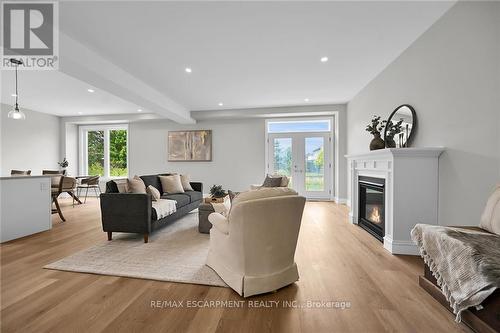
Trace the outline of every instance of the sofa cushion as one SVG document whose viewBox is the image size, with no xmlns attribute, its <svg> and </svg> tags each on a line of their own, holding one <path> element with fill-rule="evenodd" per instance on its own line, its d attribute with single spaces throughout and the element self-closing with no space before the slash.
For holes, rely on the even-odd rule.
<svg viewBox="0 0 500 333">
<path fill-rule="evenodd" d="M 161 195 L 158 189 L 157 189 L 151 185 L 150 185 L 146 188 L 146 192 L 152 196 L 152 200 L 154 201 L 158 201 L 159 198 L 160 200 Z"/>
<path fill-rule="evenodd" d="M 480 220 L 480 227 L 490 232 L 495 234 L 500 235 L 500 186 L 498 186 L 493 193 L 489 198 Z"/>
<path fill-rule="evenodd" d="M 160 197 L 163 199 L 168 199 L 177 201 L 176 207 L 178 208 L 189 204 L 190 202 L 190 196 L 183 193 L 180 193 L 176 194 L 165 194 Z"/>
<path fill-rule="evenodd" d="M 115 181 L 111 180 L 113 181 L 108 181 L 106 184 L 106 193 L 119 193 L 119 190 L 117 185 Z"/>
<path fill-rule="evenodd" d="M 281 185 L 282 177 L 272 177 L 268 175 L 265 179 L 262 185 L 262 187 L 280 187 Z"/>
<path fill-rule="evenodd" d="M 188 196 L 190 197 L 190 201 L 191 203 L 197 201 L 201 201 L 203 196 L 202 197 L 202 193 L 197 191 L 187 191 L 183 193 Z"/>
<path fill-rule="evenodd" d="M 159 175 L 145 175 L 140 177 L 144 182 L 146 187 L 150 186 L 150 185 L 154 187 L 160 191 L 160 193 L 163 193 L 163 191 L 160 180 L 158 176 Z"/>
<path fill-rule="evenodd" d="M 175 175 L 165 176 L 159 176 L 160 182 L 161 180 L 162 188 L 164 193 L 183 193 L 184 191 L 181 180 L 180 175 L 174 174 Z"/>
<path fill-rule="evenodd" d="M 146 193 L 146 186 L 144 182 L 141 178 L 136 175 L 132 178 L 128 180 L 128 188 L 130 193 Z"/>
<path fill-rule="evenodd" d="M 180 175 L 180 177 L 183 189 L 185 190 L 183 191 L 194 191 L 190 183 L 190 176 L 188 175 Z"/>
</svg>

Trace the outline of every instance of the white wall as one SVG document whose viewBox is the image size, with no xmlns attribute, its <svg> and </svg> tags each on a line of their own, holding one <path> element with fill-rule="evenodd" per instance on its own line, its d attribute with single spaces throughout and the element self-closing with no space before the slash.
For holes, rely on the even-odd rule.
<svg viewBox="0 0 500 333">
<path fill-rule="evenodd" d="M 129 124 L 129 161 L 130 167 L 129 172 L 130 176 L 170 172 L 186 173 L 190 174 L 193 181 L 202 181 L 205 187 L 204 191 L 208 192 L 209 187 L 214 184 L 222 184 L 225 188 L 237 191 L 247 190 L 250 184 L 262 182 L 265 171 L 265 128 L 264 119 L 246 119 L 239 120 L 200 121 L 195 125 L 181 125 L 165 120 L 138 122 Z M 213 157 L 213 162 L 167 162 L 167 134 L 169 130 L 182 130 L 185 129 L 212 129 Z"/>
<path fill-rule="evenodd" d="M 445 146 L 446 151 L 439 160 L 439 220 L 441 225 L 477 225 L 487 197 L 500 180 L 500 3 L 463 2 L 457 4 L 438 21 L 354 98 L 348 105 L 348 153 L 357 153 L 367 151 L 371 137 L 364 129 L 374 113 L 386 118 L 397 105 L 408 103 L 415 107 L 418 119 L 418 129 L 413 145 L 418 147 L 433 146 Z"/>
<path fill-rule="evenodd" d="M 61 146 L 61 151 L 66 153 L 70 166 L 67 170 L 71 173 L 71 165 L 77 165 L 77 157 L 68 152 L 78 142 L 77 125 L 129 123 L 129 176 L 168 172 L 190 173 L 194 180 L 203 181 L 208 192 L 208 187 L 214 184 L 222 184 L 227 188 L 239 191 L 248 189 L 250 183 L 262 183 L 265 173 L 265 119 L 278 117 L 331 116 L 334 110 L 338 117 L 338 154 L 339 158 L 338 197 L 342 202 L 347 197 L 346 164 L 344 156 L 346 152 L 346 105 L 318 105 L 247 109 L 237 110 L 194 111 L 190 114 L 198 121 L 195 125 L 182 125 L 147 114 L 100 116 L 61 117 L 61 132 L 65 137 Z M 169 130 L 182 130 L 185 129 L 213 129 L 213 162 L 167 162 L 167 135 Z"/>
<path fill-rule="evenodd" d="M 10 169 L 32 170 L 33 175 L 41 174 L 43 169 L 51 169 L 56 170 L 59 168 L 57 164 L 60 159 L 59 151 L 60 147 L 59 142 L 60 138 L 59 123 L 59 117 L 33 111 L 32 110 L 22 109 L 26 115 L 26 119 L 22 121 L 9 119 L 8 114 L 12 107 L 11 105 L 1 104 L 1 129 L 0 133 L 1 157 L 1 174 L 4 176 L 10 175 Z"/>
</svg>

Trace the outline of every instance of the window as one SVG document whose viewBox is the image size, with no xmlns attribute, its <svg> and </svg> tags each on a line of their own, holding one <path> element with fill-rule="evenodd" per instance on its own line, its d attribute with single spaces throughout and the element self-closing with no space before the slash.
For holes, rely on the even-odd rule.
<svg viewBox="0 0 500 333">
<path fill-rule="evenodd" d="M 127 125 L 114 125 L 112 126 L 80 126 L 80 173 L 87 175 L 98 175 L 104 177 L 128 177 L 128 129 Z"/>
<path fill-rule="evenodd" d="M 331 128 L 331 121 L 328 119 L 319 119 L 317 120 L 277 121 L 270 121 L 267 123 L 268 127 L 267 129 L 268 133 L 280 133 L 303 132 L 330 132 Z"/>
</svg>

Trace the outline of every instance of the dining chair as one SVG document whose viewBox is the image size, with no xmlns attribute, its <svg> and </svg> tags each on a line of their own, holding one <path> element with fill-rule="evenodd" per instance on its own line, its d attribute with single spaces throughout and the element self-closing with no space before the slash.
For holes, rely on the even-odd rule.
<svg viewBox="0 0 500 333">
<path fill-rule="evenodd" d="M 52 213 L 57 213 L 63 222 L 66 221 L 62 213 L 58 200 L 59 195 L 64 192 L 68 192 L 73 198 L 73 206 L 75 199 L 74 195 L 72 192 L 76 185 L 76 179 L 72 177 L 68 177 L 61 175 L 55 175 L 51 177 L 51 189 L 52 201 L 56 208 L 52 209 Z"/>
<path fill-rule="evenodd" d="M 11 170 L 11 176 L 23 176 L 21 175 L 30 176 L 31 174 L 31 170 Z"/>
<path fill-rule="evenodd" d="M 77 196 L 81 195 L 80 194 L 80 190 L 86 190 L 84 203 L 86 203 L 86 201 L 88 194 L 89 189 L 93 189 L 95 192 L 97 198 L 101 193 L 101 191 L 99 185 L 99 176 L 89 176 L 91 177 L 81 179 L 81 183 L 77 186 Z"/>
<path fill-rule="evenodd" d="M 63 188 L 62 191 L 67 193 L 72 197 L 73 201 L 73 208 L 76 200 L 79 204 L 83 204 L 82 203 L 79 198 L 75 195 L 76 183 L 76 178 L 71 177 L 67 177 L 65 178 L 75 179 L 74 184 L 72 181 L 66 180 Z M 66 174 L 66 170 L 58 171 L 60 170 L 42 170 L 42 175 L 61 175 L 65 176 Z M 52 184 L 52 187 L 58 187 L 58 184 Z"/>
<path fill-rule="evenodd" d="M 66 174 L 66 170 L 42 170 L 42 175 L 55 175 L 60 174 L 65 176 Z"/>
</svg>

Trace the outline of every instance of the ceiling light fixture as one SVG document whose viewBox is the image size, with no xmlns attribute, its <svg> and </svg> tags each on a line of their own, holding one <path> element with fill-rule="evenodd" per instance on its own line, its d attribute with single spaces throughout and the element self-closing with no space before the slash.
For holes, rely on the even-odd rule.
<svg viewBox="0 0 500 333">
<path fill-rule="evenodd" d="M 193 70 L 189 67 L 186 67 L 185 70 L 187 73 L 191 73 L 192 71 Z"/>
<path fill-rule="evenodd" d="M 309 98 L 305 98 L 304 100 L 305 102 L 309 102 Z"/>
<path fill-rule="evenodd" d="M 321 57 L 320 61 L 324 63 L 328 61 L 328 57 L 324 56 L 325 57 Z"/>
<path fill-rule="evenodd" d="M 82 115 L 84 113 L 82 112 L 78 112 L 79 115 Z"/>
<path fill-rule="evenodd" d="M 15 104 L 14 109 L 9 112 L 7 117 L 16 120 L 23 120 L 26 118 L 25 114 L 21 111 L 20 110 L 18 104 L 18 76 L 17 74 L 18 66 L 24 63 L 20 60 L 16 60 L 18 59 L 11 58 L 10 61 L 13 64 L 15 64 L 15 79 L 16 83 L 15 87 Z"/>
<path fill-rule="evenodd" d="M 137 112 L 142 112 L 143 110 L 142 109 L 138 109 Z"/>
<path fill-rule="evenodd" d="M 219 106 L 223 106 L 224 104 L 221 102 L 218 103 Z"/>
<path fill-rule="evenodd" d="M 86 90 L 90 93 L 92 93 L 96 90 L 90 88 Z"/>
</svg>

